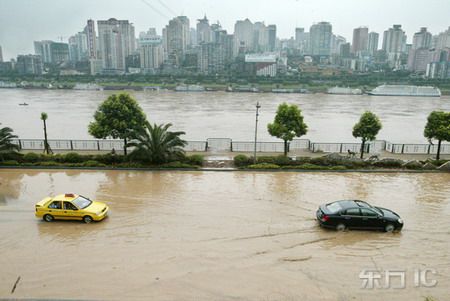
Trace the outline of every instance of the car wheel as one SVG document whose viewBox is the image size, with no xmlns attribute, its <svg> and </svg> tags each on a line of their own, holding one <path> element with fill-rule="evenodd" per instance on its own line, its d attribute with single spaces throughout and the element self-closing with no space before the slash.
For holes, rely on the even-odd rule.
<svg viewBox="0 0 450 301">
<path fill-rule="evenodd" d="M 83 219 L 84 222 L 87 223 L 87 224 L 92 222 L 93 220 L 94 219 L 90 216 L 84 216 Z"/>
<path fill-rule="evenodd" d="M 338 225 L 337 223 L 336 230 L 340 232 L 341 232 L 346 230 L 347 228 L 345 224 L 341 223 L 339 223 Z"/>
<path fill-rule="evenodd" d="M 394 231 L 395 230 L 395 226 L 392 224 L 387 224 L 385 227 L 385 232 L 389 232 L 390 233 Z"/>
<path fill-rule="evenodd" d="M 49 214 L 45 214 L 43 218 L 44 220 L 44 221 L 48 222 L 52 222 L 54 219 L 54 217 L 53 216 Z"/>
</svg>

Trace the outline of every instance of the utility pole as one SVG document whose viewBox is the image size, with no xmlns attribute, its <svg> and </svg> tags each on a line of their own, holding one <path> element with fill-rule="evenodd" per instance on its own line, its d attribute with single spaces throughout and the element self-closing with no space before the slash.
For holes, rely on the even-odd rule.
<svg viewBox="0 0 450 301">
<path fill-rule="evenodd" d="M 257 143 L 257 134 L 258 122 L 259 110 L 261 107 L 258 100 L 256 107 L 256 117 L 255 130 L 255 134 L 254 151 L 254 164 L 256 164 L 257 158 L 256 159 Z"/>
</svg>

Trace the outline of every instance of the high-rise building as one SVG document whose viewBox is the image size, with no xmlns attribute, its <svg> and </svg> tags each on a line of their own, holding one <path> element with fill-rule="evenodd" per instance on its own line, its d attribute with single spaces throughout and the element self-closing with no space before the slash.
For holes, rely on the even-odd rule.
<svg viewBox="0 0 450 301">
<path fill-rule="evenodd" d="M 101 20 L 97 21 L 99 37 L 99 46 L 100 54 L 105 72 L 124 72 L 126 68 L 126 64 L 125 63 L 126 57 L 134 52 L 136 43 L 135 37 L 134 26 L 127 20 L 119 20 L 112 18 L 108 20 Z"/>
<path fill-rule="evenodd" d="M 70 61 L 74 62 L 87 61 L 88 59 L 88 43 L 87 36 L 85 32 L 80 32 L 75 35 L 70 37 L 69 40 L 69 57 Z"/>
<path fill-rule="evenodd" d="M 413 50 L 421 48 L 427 48 L 427 49 L 431 47 L 432 39 L 432 33 L 428 32 L 426 27 L 422 27 L 419 32 L 416 32 L 413 37 L 413 41 L 412 48 Z"/>
<path fill-rule="evenodd" d="M 354 29 L 353 32 L 352 53 L 356 55 L 365 54 L 363 53 L 367 52 L 368 46 L 368 35 L 369 35 L 367 27 L 360 27 Z"/>
<path fill-rule="evenodd" d="M 393 25 L 393 27 L 388 29 L 389 30 L 384 31 L 382 49 L 386 52 L 388 63 L 392 66 L 398 67 L 401 62 L 401 56 L 406 54 L 406 35 L 400 25 Z"/>
<path fill-rule="evenodd" d="M 165 31 L 163 33 L 164 44 L 166 48 L 165 49 L 169 62 L 174 65 L 179 66 L 182 64 L 187 49 L 190 42 L 190 30 L 189 19 L 185 16 L 178 16 L 169 21 L 169 24 L 165 27 Z"/>
<path fill-rule="evenodd" d="M 368 51 L 371 56 L 374 56 L 377 50 L 378 50 L 379 34 L 375 32 L 370 32 L 368 36 Z"/>
<path fill-rule="evenodd" d="M 248 18 L 244 20 L 240 20 L 236 21 L 234 28 L 234 40 L 235 38 L 234 47 L 234 56 L 241 52 L 248 52 L 253 50 L 254 35 L 253 24 Z"/>
<path fill-rule="evenodd" d="M 295 38 L 296 48 L 299 49 L 301 54 L 306 53 L 308 49 L 309 36 L 309 32 L 305 32 L 304 28 L 296 28 L 295 31 Z"/>
<path fill-rule="evenodd" d="M 0 62 L 3 62 L 3 56 L 2 52 L 2 48 L 0 45 Z"/>
<path fill-rule="evenodd" d="M 267 26 L 268 36 L 268 51 L 275 51 L 276 47 L 277 31 L 276 25 L 269 25 Z"/>
<path fill-rule="evenodd" d="M 447 30 L 439 34 L 438 35 L 436 41 L 436 46 L 435 48 L 439 50 L 443 50 L 447 48 L 450 48 L 450 26 Z"/>
<path fill-rule="evenodd" d="M 331 53 L 332 26 L 329 22 L 318 22 L 320 23 L 314 24 L 310 27 L 310 54 L 314 56 L 329 56 Z"/>
<path fill-rule="evenodd" d="M 225 59 L 224 52 L 224 47 L 219 43 L 203 43 L 198 47 L 200 47 L 198 57 L 198 71 L 202 73 L 212 75 L 223 72 L 224 68 L 224 63 Z"/>
<path fill-rule="evenodd" d="M 162 44 L 162 38 L 156 35 L 152 36 L 144 36 L 139 39 L 140 66 L 142 71 L 146 73 L 156 74 L 163 62 L 164 56 L 164 52 Z"/>
<path fill-rule="evenodd" d="M 340 57 L 345 58 L 350 58 L 351 54 L 351 47 L 350 43 L 345 43 L 340 45 L 340 54 L 339 52 Z"/>
<path fill-rule="evenodd" d="M 84 30 L 87 38 L 88 58 L 91 59 L 96 59 L 97 57 L 97 50 L 98 52 L 97 45 L 97 40 L 95 28 L 95 24 L 94 20 L 89 19 L 86 26 Z"/>
<path fill-rule="evenodd" d="M 338 55 L 340 54 L 341 45 L 345 44 L 346 42 L 346 41 L 345 37 L 338 35 L 334 35 L 333 33 L 332 37 L 331 46 L 331 54 Z"/>
<path fill-rule="evenodd" d="M 59 64 L 64 63 L 69 61 L 69 46 L 67 43 L 63 43 L 46 40 L 44 41 L 35 41 L 34 44 L 35 54 L 41 56 L 42 62 L 50 64 Z"/>
<path fill-rule="evenodd" d="M 42 74 L 43 70 L 43 63 L 40 55 L 18 55 L 17 58 L 16 69 L 19 74 L 27 74 L 38 75 Z"/>
<path fill-rule="evenodd" d="M 196 21 L 198 21 L 196 26 L 197 40 L 197 44 L 206 43 L 212 42 L 211 41 L 211 32 L 212 32 L 211 28 L 209 24 L 209 21 L 205 15 L 203 19 L 199 19 Z"/>
</svg>

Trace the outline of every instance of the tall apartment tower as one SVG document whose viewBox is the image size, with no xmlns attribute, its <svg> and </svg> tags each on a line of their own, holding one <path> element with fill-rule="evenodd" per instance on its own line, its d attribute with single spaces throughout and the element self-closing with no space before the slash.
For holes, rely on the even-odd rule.
<svg viewBox="0 0 450 301">
<path fill-rule="evenodd" d="M 254 34 L 253 24 L 248 18 L 244 20 L 240 20 L 236 21 L 234 28 L 234 40 L 235 38 L 234 45 L 235 43 L 234 50 L 234 55 L 236 55 L 240 52 L 244 52 L 248 51 L 253 50 Z"/>
<path fill-rule="evenodd" d="M 197 44 L 206 43 L 212 42 L 211 41 L 211 37 L 212 33 L 211 28 L 209 21 L 205 15 L 203 19 L 199 19 L 197 20 L 198 22 L 196 26 L 197 42 Z"/>
<path fill-rule="evenodd" d="M 367 27 L 360 27 L 354 29 L 353 32 L 352 53 L 356 55 L 366 52 L 368 48 L 368 35 L 369 35 Z"/>
<path fill-rule="evenodd" d="M 422 27 L 419 32 L 416 32 L 413 37 L 413 40 L 412 49 L 426 48 L 430 48 L 432 41 L 432 33 L 428 32 L 426 27 Z"/>
<path fill-rule="evenodd" d="M 91 59 L 96 59 L 97 57 L 97 40 L 95 28 L 95 24 L 94 20 L 90 19 L 89 19 L 86 26 L 84 30 L 87 37 L 88 58 Z"/>
<path fill-rule="evenodd" d="M 378 49 L 379 38 L 379 34 L 375 32 L 370 32 L 368 36 L 368 50 L 369 54 L 373 56 L 376 52 Z"/>
<path fill-rule="evenodd" d="M 273 52 L 276 48 L 276 40 L 277 30 L 276 25 L 269 25 L 267 26 L 268 36 L 268 50 Z"/>
<path fill-rule="evenodd" d="M 163 36 L 165 40 L 164 44 L 166 48 L 165 50 L 167 54 L 169 61 L 173 64 L 179 66 L 182 62 L 187 49 L 190 42 L 190 30 L 189 19 L 185 16 L 178 16 L 169 21 L 169 24 L 165 28 L 163 32 Z"/>
<path fill-rule="evenodd" d="M 0 45 L 0 62 L 3 62 L 3 56 L 2 52 L 2 48 Z"/>
<path fill-rule="evenodd" d="M 407 37 L 405 33 L 401 27 L 401 25 L 393 25 L 393 27 L 388 29 L 389 30 L 384 31 L 382 49 L 387 53 L 388 63 L 392 66 L 398 66 L 400 62 L 400 58 L 402 54 L 406 54 L 406 41 Z"/>
<path fill-rule="evenodd" d="M 132 53 L 135 49 L 135 45 L 136 43 L 134 26 L 127 20 L 119 20 L 112 18 L 108 20 L 100 20 L 97 22 L 99 35 L 99 47 L 102 64 L 104 70 L 119 71 L 125 71 L 126 67 L 125 61 L 126 57 Z"/>
<path fill-rule="evenodd" d="M 310 28 L 310 54 L 317 56 L 329 56 L 331 53 L 332 26 L 329 22 L 319 22 L 321 23 L 313 24 Z"/>
</svg>

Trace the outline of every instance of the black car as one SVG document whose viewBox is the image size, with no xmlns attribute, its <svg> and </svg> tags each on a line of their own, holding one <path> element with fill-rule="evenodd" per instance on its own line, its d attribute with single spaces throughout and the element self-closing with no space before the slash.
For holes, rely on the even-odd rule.
<svg viewBox="0 0 450 301">
<path fill-rule="evenodd" d="M 387 232 L 400 231 L 403 226 L 403 222 L 398 214 L 388 209 L 372 206 L 366 202 L 358 200 L 342 200 L 326 204 L 320 206 L 316 213 L 317 218 L 321 226 L 329 228 L 333 228 L 339 231 L 342 231 L 349 228 L 362 229 L 379 229 Z"/>
</svg>

